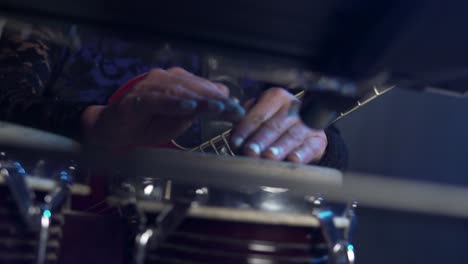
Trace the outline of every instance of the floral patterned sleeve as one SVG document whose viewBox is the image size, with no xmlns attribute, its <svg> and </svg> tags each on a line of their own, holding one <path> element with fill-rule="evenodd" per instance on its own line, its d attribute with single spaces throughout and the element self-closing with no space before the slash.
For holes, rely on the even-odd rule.
<svg viewBox="0 0 468 264">
<path fill-rule="evenodd" d="M 59 34 L 46 29 L 35 29 L 27 38 L 18 33 L 4 30 L 1 36 L 0 45 L 0 120 L 6 121 L 36 128 L 63 135 L 80 141 L 81 134 L 80 127 L 81 114 L 88 104 L 63 102 L 50 93 L 50 88 L 60 73 L 62 65 L 67 56 L 67 48 L 54 44 L 53 39 Z"/>
</svg>

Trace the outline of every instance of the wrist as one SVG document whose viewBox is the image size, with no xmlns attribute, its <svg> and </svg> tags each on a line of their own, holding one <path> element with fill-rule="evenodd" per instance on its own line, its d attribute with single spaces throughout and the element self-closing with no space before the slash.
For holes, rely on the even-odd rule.
<svg viewBox="0 0 468 264">
<path fill-rule="evenodd" d="M 81 126 L 83 138 L 83 142 L 86 143 L 90 143 L 92 144 L 97 143 L 99 137 L 97 131 L 96 127 L 99 119 L 103 111 L 106 107 L 107 106 L 99 105 L 91 105 L 86 108 L 83 112 L 81 116 Z"/>
</svg>

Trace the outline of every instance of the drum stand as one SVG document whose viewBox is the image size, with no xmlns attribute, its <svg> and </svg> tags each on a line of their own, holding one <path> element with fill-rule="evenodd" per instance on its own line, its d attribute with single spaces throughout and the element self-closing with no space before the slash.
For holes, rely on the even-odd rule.
<svg viewBox="0 0 468 264">
<path fill-rule="evenodd" d="M 357 205 L 356 203 L 350 203 L 346 209 L 344 215 L 350 222 L 348 228 L 341 232 L 337 229 L 333 220 L 334 218 L 334 213 L 327 209 L 315 209 L 312 214 L 319 220 L 322 233 L 326 240 L 328 248 L 328 264 L 351 264 L 355 263 L 355 258 L 354 247 L 351 242 L 357 223 L 356 217 L 354 211 Z M 320 199 L 317 204 L 321 204 Z"/>
<path fill-rule="evenodd" d="M 147 220 L 145 215 L 142 210 L 138 208 L 136 193 L 133 187 L 130 188 L 133 190 L 129 203 L 135 216 L 138 220 L 138 230 L 135 239 L 135 249 L 133 258 L 135 264 L 144 264 L 147 252 L 149 248 L 154 249 L 158 248 L 165 240 L 181 223 L 187 216 L 189 211 L 193 205 L 203 204 L 206 199 L 208 192 L 208 188 L 200 188 L 188 193 L 185 197 L 180 197 L 176 201 L 172 200 L 172 203 L 166 205 L 157 217 L 153 225 L 147 225 Z M 322 200 L 313 201 L 316 207 L 311 214 L 319 221 L 321 231 L 326 241 L 328 249 L 328 256 L 324 261 L 329 264 L 355 264 L 355 258 L 354 247 L 351 242 L 353 233 L 357 223 L 354 211 L 356 207 L 356 203 L 349 204 L 345 211 L 344 215 L 350 222 L 349 226 L 344 230 L 339 230 L 334 223 L 334 213 L 330 210 L 321 207 Z"/>
<path fill-rule="evenodd" d="M 187 215 L 191 207 L 195 204 L 203 204 L 206 200 L 208 192 L 206 187 L 199 188 L 192 191 L 188 191 L 185 195 L 166 205 L 156 218 L 154 225 L 151 226 L 147 225 L 147 219 L 142 210 L 138 207 L 135 188 L 130 185 L 126 185 L 127 188 L 130 194 L 129 205 L 138 222 L 138 232 L 135 238 L 134 263 L 137 264 L 144 264 L 147 250 L 149 246 L 156 248 L 180 225 Z M 170 191 L 167 193 L 171 185 L 171 181 L 167 181 L 161 186 L 165 187 L 158 186 L 157 188 L 161 188 L 162 198 L 168 200 L 171 198 Z"/>
<path fill-rule="evenodd" d="M 71 177 L 69 172 L 63 171 L 60 174 L 60 180 L 55 189 L 44 197 L 44 203 L 36 204 L 34 192 L 28 186 L 26 182 L 27 177 L 25 170 L 21 167 L 20 163 L 7 160 L 3 154 L 0 158 L 0 174 L 6 182 L 10 193 L 14 201 L 14 205 L 19 213 L 20 218 L 25 227 L 26 231 L 31 232 L 38 235 L 36 258 L 36 264 L 43 264 L 47 263 L 47 251 L 49 239 L 49 229 L 53 220 L 53 215 L 60 212 L 65 204 L 70 194 Z M 69 168 L 74 171 L 74 166 Z"/>
</svg>

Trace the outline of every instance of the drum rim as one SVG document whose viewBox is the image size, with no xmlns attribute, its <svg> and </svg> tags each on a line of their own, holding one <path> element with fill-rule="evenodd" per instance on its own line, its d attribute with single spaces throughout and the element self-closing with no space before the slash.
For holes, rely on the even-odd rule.
<svg viewBox="0 0 468 264">
<path fill-rule="evenodd" d="M 188 216 L 196 219 L 215 220 L 255 224 L 276 225 L 298 227 L 305 227 L 320 228 L 320 223 L 318 219 L 312 215 L 308 215 L 295 213 L 269 212 L 252 209 L 220 207 L 216 206 L 193 205 L 190 209 Z M 164 203 L 156 201 L 146 201 L 142 200 L 137 202 L 137 206 L 145 212 L 152 213 L 160 213 L 164 207 L 168 205 Z M 349 219 L 343 216 L 336 216 L 334 219 L 335 226 L 340 229 L 344 229 L 349 227 L 350 223 Z M 116 206 L 124 206 L 128 204 L 127 200 L 113 196 L 109 196 L 107 200 L 109 204 Z"/>
<path fill-rule="evenodd" d="M 52 179 L 47 179 L 32 175 L 25 175 L 26 185 L 33 190 L 40 191 L 49 192 L 54 190 L 58 187 L 58 182 Z M 76 195 L 85 196 L 91 194 L 91 189 L 89 186 L 82 184 L 73 184 L 71 187 L 71 194 Z M 6 180 L 4 175 L 0 174 L 0 186 L 6 184 Z"/>
</svg>

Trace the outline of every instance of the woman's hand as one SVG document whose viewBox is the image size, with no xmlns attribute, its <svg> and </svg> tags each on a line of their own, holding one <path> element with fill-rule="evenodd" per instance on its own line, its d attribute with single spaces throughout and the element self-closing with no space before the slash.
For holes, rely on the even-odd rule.
<svg viewBox="0 0 468 264">
<path fill-rule="evenodd" d="M 315 163 L 320 161 L 324 154 L 327 144 L 327 138 L 323 130 L 314 130 L 307 127 L 300 119 L 297 115 L 289 115 L 289 109 L 291 104 L 299 101 L 295 97 L 284 89 L 280 88 L 271 88 L 262 94 L 260 98 L 252 105 L 244 118 L 235 126 L 231 135 L 231 142 L 236 148 L 241 148 L 246 155 L 253 157 L 261 157 L 273 160 L 286 160 L 298 163 Z"/>
<path fill-rule="evenodd" d="M 195 118 L 202 116 L 231 121 L 239 121 L 244 115 L 244 109 L 228 97 L 229 89 L 223 85 L 215 83 L 194 75 L 180 68 L 172 68 L 168 70 L 157 69 L 151 70 L 145 78 L 139 82 L 128 92 L 122 96 L 118 102 L 104 106 L 90 106 L 84 111 L 82 118 L 85 140 L 89 143 L 107 146 L 116 147 L 131 145 L 156 145 L 169 142 L 171 138 L 176 138 L 187 129 Z"/>
</svg>

